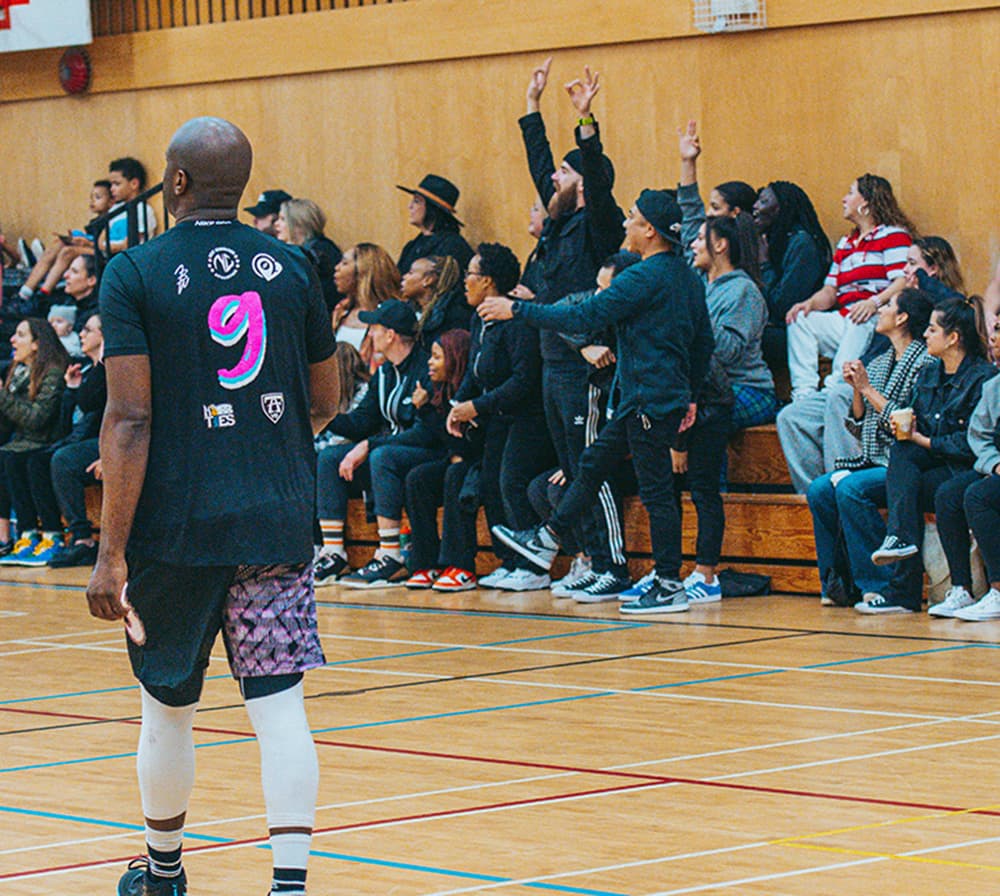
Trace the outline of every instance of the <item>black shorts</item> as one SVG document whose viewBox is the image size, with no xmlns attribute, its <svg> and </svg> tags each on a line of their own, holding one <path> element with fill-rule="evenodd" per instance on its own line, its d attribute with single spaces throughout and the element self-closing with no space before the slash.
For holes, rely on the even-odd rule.
<svg viewBox="0 0 1000 896">
<path fill-rule="evenodd" d="M 311 563 L 261 566 L 186 567 L 129 557 L 128 598 L 145 627 L 146 641 L 141 646 L 127 640 L 134 675 L 158 699 L 170 705 L 186 705 L 197 701 L 214 642 L 221 629 L 233 677 L 247 678 L 293 674 L 321 666 L 325 661 L 319 640 Z"/>
</svg>

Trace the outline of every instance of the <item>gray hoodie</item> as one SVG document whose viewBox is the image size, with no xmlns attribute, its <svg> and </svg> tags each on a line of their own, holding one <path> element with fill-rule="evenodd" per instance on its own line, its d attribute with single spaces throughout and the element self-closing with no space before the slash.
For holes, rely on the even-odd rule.
<svg viewBox="0 0 1000 896">
<path fill-rule="evenodd" d="M 768 317 L 768 308 L 760 290 L 748 274 L 741 270 L 735 270 L 717 278 L 708 284 L 706 291 L 706 301 L 716 343 L 715 356 L 726 372 L 732 384 L 773 392 L 775 388 L 772 374 L 762 356 L 761 339 Z"/>
<path fill-rule="evenodd" d="M 995 435 L 1000 419 L 1000 377 L 994 377 L 983 383 L 981 397 L 970 419 L 967 435 L 968 444 L 975 455 L 974 469 L 984 475 L 990 475 L 1000 462 L 1000 450 L 995 443 Z"/>
</svg>

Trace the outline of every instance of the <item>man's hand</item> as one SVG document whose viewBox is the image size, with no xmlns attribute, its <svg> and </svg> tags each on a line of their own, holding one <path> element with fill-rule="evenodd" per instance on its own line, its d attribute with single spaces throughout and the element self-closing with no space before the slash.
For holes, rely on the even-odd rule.
<svg viewBox="0 0 1000 896">
<path fill-rule="evenodd" d="M 339 474 L 341 478 L 348 482 L 353 481 L 353 476 L 357 468 L 361 466 L 368 457 L 369 451 L 368 441 L 365 440 L 355 445 L 342 460 L 339 469 Z"/>
<path fill-rule="evenodd" d="M 670 448 L 670 453 L 673 473 L 679 475 L 686 473 L 688 470 L 688 451 L 677 451 Z"/>
<path fill-rule="evenodd" d="M 527 91 L 527 110 L 529 114 L 539 111 L 539 101 L 546 87 L 550 68 L 552 61 L 552 57 L 548 57 L 541 66 L 534 69 L 531 76 Z"/>
<path fill-rule="evenodd" d="M 590 71 L 589 66 L 585 66 L 583 79 L 574 79 L 565 86 L 570 99 L 581 118 L 591 115 L 591 104 L 594 97 L 600 90 L 599 73 Z"/>
<path fill-rule="evenodd" d="M 479 307 L 478 312 L 479 316 L 485 321 L 504 320 L 510 320 L 513 316 L 513 300 L 498 296 L 492 296 L 485 299 Z"/>
<path fill-rule="evenodd" d="M 82 366 L 79 362 L 68 366 L 64 375 L 64 379 L 67 387 L 73 389 L 78 388 L 82 382 L 82 375 L 81 370 Z"/>
<path fill-rule="evenodd" d="M 556 486 L 565 486 L 567 482 L 566 476 L 563 470 L 561 468 L 554 471 L 548 478 L 548 482 Z"/>
<path fill-rule="evenodd" d="M 614 353 L 610 347 L 598 345 L 589 345 L 580 350 L 583 358 L 590 364 L 599 369 L 607 367 L 615 363 L 616 359 Z"/>
<path fill-rule="evenodd" d="M 687 412 L 681 422 L 677 433 L 682 433 L 689 429 L 694 424 L 697 414 L 697 404 L 693 402 L 689 404 Z"/>
<path fill-rule="evenodd" d="M 850 321 L 856 324 L 860 324 L 864 323 L 877 313 L 878 309 L 874 299 L 868 299 L 855 302 L 851 306 L 847 316 Z"/>
<path fill-rule="evenodd" d="M 701 152 L 701 148 L 700 139 L 697 133 L 697 125 L 695 120 L 689 120 L 687 124 L 686 128 L 678 128 L 680 158 L 682 162 L 692 162 L 697 159 Z"/>
<path fill-rule="evenodd" d="M 97 618 L 112 621 L 123 618 L 127 612 L 121 601 L 121 595 L 127 580 L 127 565 L 123 556 L 106 556 L 99 554 L 97 563 L 91 576 L 87 591 L 87 599 L 91 615 Z"/>
<path fill-rule="evenodd" d="M 800 314 L 807 316 L 812 310 L 809 299 L 792 305 L 786 315 L 786 324 L 792 324 Z"/>
<path fill-rule="evenodd" d="M 97 481 L 101 481 L 103 477 L 103 472 L 101 459 L 99 458 L 86 467 L 86 472 L 91 473 Z"/>
<path fill-rule="evenodd" d="M 465 425 L 471 422 L 478 414 L 472 401 L 464 401 L 453 406 L 448 416 L 446 423 L 446 427 L 449 434 L 456 438 L 461 438 L 464 433 L 464 429 Z"/>
<path fill-rule="evenodd" d="M 519 283 L 512 289 L 508 295 L 516 299 L 524 301 L 532 301 L 535 297 L 535 293 L 522 283 Z"/>
</svg>

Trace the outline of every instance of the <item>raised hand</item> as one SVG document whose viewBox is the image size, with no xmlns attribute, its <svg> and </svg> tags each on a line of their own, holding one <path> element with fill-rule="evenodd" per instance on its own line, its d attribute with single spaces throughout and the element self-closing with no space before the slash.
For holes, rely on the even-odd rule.
<svg viewBox="0 0 1000 896">
<path fill-rule="evenodd" d="M 689 120 L 687 124 L 686 128 L 678 128 L 679 145 L 680 157 L 683 162 L 691 162 L 697 159 L 702 150 L 699 137 L 697 133 L 697 124 L 695 120 Z"/>
<path fill-rule="evenodd" d="M 542 65 L 534 69 L 531 76 L 527 90 L 528 113 L 537 112 L 539 108 L 539 101 L 546 87 L 552 60 L 551 56 L 544 61 Z"/>
<path fill-rule="evenodd" d="M 68 366 L 63 377 L 68 388 L 78 388 L 82 382 L 81 365 L 79 362 Z"/>
<path fill-rule="evenodd" d="M 589 66 L 585 66 L 583 79 L 574 79 L 565 86 L 570 99 L 577 111 L 580 117 L 586 117 L 590 115 L 590 109 L 593 98 L 598 93 L 600 88 L 598 72 L 591 72 Z"/>
</svg>

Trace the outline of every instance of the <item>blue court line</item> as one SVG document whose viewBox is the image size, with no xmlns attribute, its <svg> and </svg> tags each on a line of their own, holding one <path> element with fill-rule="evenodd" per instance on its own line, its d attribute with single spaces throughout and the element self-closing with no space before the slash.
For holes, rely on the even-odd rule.
<svg viewBox="0 0 1000 896">
<path fill-rule="evenodd" d="M 325 663 L 323 668 L 359 664 L 369 662 L 443 653 L 490 647 L 505 646 L 536 641 L 555 639 L 592 634 L 596 632 L 586 630 L 537 636 L 473 645 L 459 645 L 452 647 L 436 648 L 413 652 L 366 657 Z M 110 688 L 0 700 L 0 706 L 39 702 L 47 700 L 99 695 L 129 691 L 138 689 L 138 684 Z M 642 625 L 618 624 L 610 621 L 596 633 L 612 632 L 646 626 Z M 227 672 L 207 677 L 205 681 L 211 681 L 232 677 Z"/>
<path fill-rule="evenodd" d="M 512 882 L 516 879 L 415 864 L 337 853 L 321 850 L 310 850 L 310 856 L 334 859 L 358 864 L 418 872 L 478 881 L 502 883 Z M 124 831 L 142 833 L 145 829 L 143 825 L 115 821 L 0 805 L 0 812 L 117 829 Z M 629 896 L 625 894 L 536 882 L 521 884 L 526 887 L 585 896 Z M 232 838 L 193 833 L 186 829 L 184 839 L 217 844 L 227 844 L 235 842 Z M 269 843 L 259 843 L 254 848 L 270 850 Z"/>
<path fill-rule="evenodd" d="M 416 716 L 316 729 L 311 732 L 316 735 L 451 718 L 582 701 L 610 696 L 620 696 L 632 693 L 639 694 L 646 692 L 783 674 L 812 668 L 804 666 L 750 672 L 681 681 L 630 689 L 623 691 L 599 691 L 537 701 L 532 701 Z M 135 753 L 108 755 L 16 767 L 0 768 L 0 774 L 88 763 L 106 760 L 135 757 Z M 859 658 L 856 662 L 876 661 L 888 658 L 897 658 L 913 655 L 973 648 L 978 645 L 962 645 L 957 647 L 948 647 L 882 656 Z M 195 745 L 197 749 L 253 742 L 253 736 Z"/>
<path fill-rule="evenodd" d="M 510 612 L 499 612 L 488 610 L 457 610 L 446 608 L 349 603 L 316 600 L 316 606 L 333 609 L 353 609 L 384 612 L 458 616 L 475 618 L 531 620 L 553 622 L 567 622 L 600 626 L 615 625 L 625 628 L 638 628 L 647 627 L 652 623 L 644 622 L 630 622 L 623 620 Z"/>
<path fill-rule="evenodd" d="M 959 650 L 972 649 L 984 646 L 993 647 L 997 645 L 967 644 L 945 647 L 911 651 L 868 658 L 858 658 L 807 665 L 800 668 L 807 669 L 813 669 L 828 668 L 865 662 L 901 658 Z"/>
</svg>

